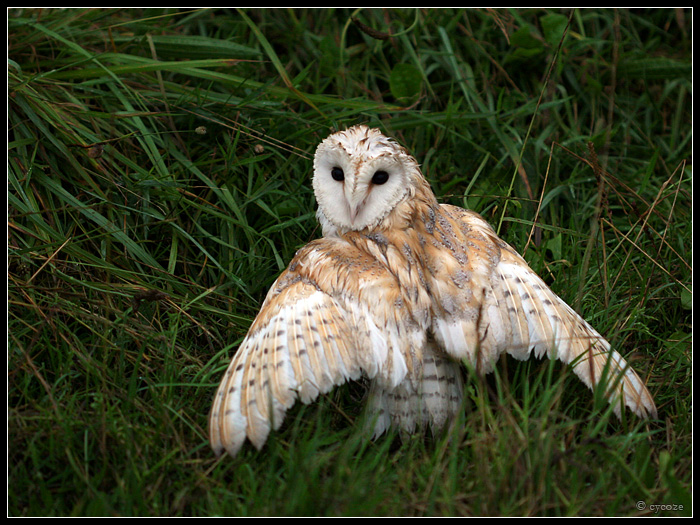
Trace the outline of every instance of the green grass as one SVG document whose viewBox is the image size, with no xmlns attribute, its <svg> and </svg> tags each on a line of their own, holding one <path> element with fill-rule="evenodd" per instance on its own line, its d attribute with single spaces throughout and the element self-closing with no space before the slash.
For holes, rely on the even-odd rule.
<svg viewBox="0 0 700 525">
<path fill-rule="evenodd" d="M 8 515 L 203 516 L 223 515 L 414 516 L 471 515 L 691 515 L 692 443 L 691 394 L 692 301 L 691 14 L 689 10 L 335 10 L 9 9 L 8 18 Z M 494 375 L 468 382 L 465 411 L 450 433 L 434 437 L 363 439 L 360 384 L 344 385 L 313 405 L 295 407 L 261 453 L 247 446 L 238 458 L 215 459 L 207 444 L 206 420 L 213 394 L 227 363 L 251 323 L 269 286 L 299 247 L 320 235 L 310 183 L 312 151 L 332 129 L 358 123 L 380 126 L 414 152 L 440 200 L 471 208 L 483 214 L 554 288 L 616 345 L 646 379 L 659 407 L 659 422 L 617 421 L 565 367 L 545 361 L 520 363 L 504 358 Z"/>
</svg>

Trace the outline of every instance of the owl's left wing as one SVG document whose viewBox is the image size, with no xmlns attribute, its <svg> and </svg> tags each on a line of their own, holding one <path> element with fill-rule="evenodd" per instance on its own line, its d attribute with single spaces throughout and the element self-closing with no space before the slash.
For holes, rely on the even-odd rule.
<svg viewBox="0 0 700 525">
<path fill-rule="evenodd" d="M 424 343 L 425 333 L 411 326 L 400 306 L 399 291 L 393 276 L 369 257 L 339 239 L 319 239 L 301 249 L 270 290 L 259 313 L 228 367 L 216 394 L 209 418 L 210 444 L 217 454 L 227 451 L 233 457 L 248 438 L 258 449 L 263 446 L 271 429 L 279 428 L 287 410 L 298 400 L 309 403 L 335 386 L 364 375 L 392 388 L 401 383 L 414 365 Z"/>
<path fill-rule="evenodd" d="M 427 251 L 432 278 L 431 283 L 436 306 L 433 328 L 437 340 L 448 354 L 471 363 L 482 373 L 490 373 L 499 354 L 507 353 L 520 360 L 546 355 L 572 365 L 577 376 L 592 389 L 601 383 L 618 416 L 622 403 L 641 417 L 656 417 L 656 408 L 652 397 L 641 379 L 617 351 L 611 349 L 610 344 L 542 281 L 519 254 L 497 236 L 490 226 L 476 213 L 442 204 L 441 216 L 436 222 L 433 246 L 441 249 Z"/>
</svg>

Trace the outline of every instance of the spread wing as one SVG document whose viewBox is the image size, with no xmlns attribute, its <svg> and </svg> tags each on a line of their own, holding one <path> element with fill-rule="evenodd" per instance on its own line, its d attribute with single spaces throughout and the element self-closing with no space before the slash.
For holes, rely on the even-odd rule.
<svg viewBox="0 0 700 525">
<path fill-rule="evenodd" d="M 617 351 L 611 350 L 609 343 L 545 284 L 513 249 L 497 237 L 489 225 L 477 214 L 456 207 L 441 205 L 442 218 L 436 221 L 435 244 L 443 244 L 443 250 L 427 250 L 428 258 L 441 260 L 432 264 L 431 283 L 436 303 L 436 314 L 433 324 L 436 339 L 449 355 L 468 361 L 485 374 L 491 370 L 498 356 L 505 352 L 518 359 L 526 359 L 533 354 L 538 357 L 546 355 L 572 365 L 577 376 L 592 389 L 603 382 L 608 397 L 619 416 L 621 403 L 642 417 L 656 417 L 656 406 L 644 383 Z"/>
<path fill-rule="evenodd" d="M 301 249 L 270 290 L 259 313 L 225 373 L 215 397 L 209 420 L 211 445 L 216 453 L 236 454 L 247 438 L 258 448 L 262 447 L 270 431 L 279 427 L 287 410 L 299 399 L 307 404 L 335 386 L 364 375 L 392 390 L 419 364 L 426 331 L 417 328 L 402 305 L 400 288 L 393 276 L 373 259 L 346 242 L 335 239 L 319 239 Z"/>
</svg>

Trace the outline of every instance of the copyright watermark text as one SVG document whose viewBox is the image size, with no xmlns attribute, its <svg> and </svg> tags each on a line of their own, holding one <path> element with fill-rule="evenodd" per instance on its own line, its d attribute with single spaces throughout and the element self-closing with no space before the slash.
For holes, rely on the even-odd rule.
<svg viewBox="0 0 700 525">
<path fill-rule="evenodd" d="M 636 503 L 636 508 L 640 511 L 644 510 L 648 510 L 654 513 L 658 513 L 662 511 L 671 511 L 680 512 L 684 510 L 684 506 L 681 504 L 648 504 L 644 501 L 641 500 Z"/>
</svg>

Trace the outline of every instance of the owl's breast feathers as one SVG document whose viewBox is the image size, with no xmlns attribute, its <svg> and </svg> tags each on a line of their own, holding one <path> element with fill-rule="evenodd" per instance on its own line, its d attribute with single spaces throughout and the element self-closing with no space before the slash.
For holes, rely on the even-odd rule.
<svg viewBox="0 0 700 525">
<path fill-rule="evenodd" d="M 655 404 L 640 378 L 595 330 L 551 291 L 516 252 L 496 236 L 490 226 L 476 213 L 446 205 L 438 205 L 431 193 L 421 200 L 421 195 L 395 209 L 390 226 L 315 240 L 298 251 L 288 268 L 272 286 L 255 321 L 231 363 L 218 390 L 209 420 L 212 448 L 235 455 L 247 437 L 260 449 L 272 428 L 279 428 L 285 413 L 299 397 L 306 404 L 335 386 L 363 375 L 373 380 L 371 404 L 378 412 L 375 435 L 394 422 L 409 430 L 416 424 L 442 425 L 459 407 L 461 388 L 459 362 L 467 363 L 483 373 L 491 371 L 498 356 L 505 352 L 519 359 L 545 354 L 571 364 L 576 374 L 592 389 L 601 381 L 618 414 L 622 403 L 641 416 L 656 416 Z"/>
</svg>

